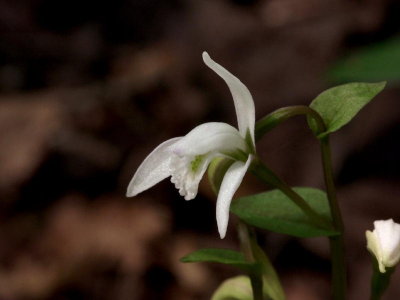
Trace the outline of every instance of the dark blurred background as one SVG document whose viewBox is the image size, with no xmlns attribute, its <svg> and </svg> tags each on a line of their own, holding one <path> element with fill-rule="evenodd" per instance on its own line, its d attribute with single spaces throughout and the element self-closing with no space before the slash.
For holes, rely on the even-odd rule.
<svg viewBox="0 0 400 300">
<path fill-rule="evenodd" d="M 31 299 L 169 299 L 173 300 L 208 299 L 221 281 L 238 273 L 231 268 L 212 264 L 181 264 L 178 258 L 201 247 L 238 248 L 233 216 L 225 240 L 218 239 L 215 218 L 215 197 L 204 178 L 196 199 L 187 203 L 167 180 L 135 198 L 125 199 L 125 190 L 134 171 L 149 152 L 161 142 L 172 137 L 183 135 L 196 125 L 208 121 L 236 122 L 231 96 L 224 82 L 203 64 L 201 54 L 204 50 L 243 81 L 254 95 L 257 119 L 282 106 L 308 103 L 324 89 L 345 82 L 361 80 L 389 80 L 389 86 L 347 126 L 332 137 L 335 170 L 339 197 L 347 228 L 346 237 L 349 268 L 349 299 L 367 299 L 371 269 L 364 234 L 375 219 L 392 218 L 400 222 L 400 104 L 400 44 L 397 40 L 400 30 L 400 3 L 394 0 L 178 0 L 165 1 L 145 0 L 85 1 L 69 0 L 1 0 L 0 8 L 0 299 L 9 300 Z M 259 239 L 277 267 L 289 300 L 329 299 L 329 249 L 325 239 L 296 239 L 260 230 Z M 266 135 L 257 146 L 260 154 L 270 166 L 292 185 L 307 185 L 323 188 L 318 146 L 301 117 L 288 122 Z M 246 195 L 265 189 L 249 174 L 236 195 Z M 393 284 L 385 299 L 400 299 L 400 285 Z M 392 282 L 400 280 L 400 272 L 396 272 Z"/>
</svg>

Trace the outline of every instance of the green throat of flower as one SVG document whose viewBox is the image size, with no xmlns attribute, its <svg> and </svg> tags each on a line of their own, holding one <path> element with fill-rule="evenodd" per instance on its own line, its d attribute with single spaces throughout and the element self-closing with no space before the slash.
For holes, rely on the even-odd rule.
<svg viewBox="0 0 400 300">
<path fill-rule="evenodd" d="M 201 164 L 203 161 L 205 155 L 196 155 L 192 161 L 190 163 L 191 167 L 191 171 L 194 173 L 196 173 L 201 165 Z"/>
</svg>

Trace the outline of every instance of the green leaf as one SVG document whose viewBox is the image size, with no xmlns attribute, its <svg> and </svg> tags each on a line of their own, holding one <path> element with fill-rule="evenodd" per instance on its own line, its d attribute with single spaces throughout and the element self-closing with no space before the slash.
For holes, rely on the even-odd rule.
<svg viewBox="0 0 400 300">
<path fill-rule="evenodd" d="M 263 276 L 263 293 L 269 297 L 274 300 L 285 300 L 285 294 L 283 290 L 278 276 L 272 264 L 269 259 L 266 255 L 264 251 L 256 243 L 253 247 L 253 253 L 256 260 L 260 262 Z"/>
<path fill-rule="evenodd" d="M 238 228 L 240 240 L 242 245 L 246 245 L 250 248 L 245 248 L 244 251 L 250 252 L 246 255 L 253 257 L 255 261 L 259 263 L 261 267 L 262 279 L 262 287 L 264 296 L 268 299 L 277 300 L 285 300 L 285 294 L 283 290 L 278 276 L 274 268 L 267 255 L 258 244 L 256 240 L 255 232 L 242 222 L 240 222 Z M 260 277 L 250 277 L 253 286 L 258 283 L 254 280 L 256 280 Z"/>
<path fill-rule="evenodd" d="M 260 268 L 259 264 L 250 262 L 246 260 L 242 253 L 235 251 L 227 249 L 210 249 L 201 249 L 191 253 L 182 258 L 181 257 L 181 262 L 187 263 L 196 262 L 209 262 L 220 263 L 229 265 L 233 266 L 250 273 L 255 272 L 260 272 Z"/>
<path fill-rule="evenodd" d="M 336 131 L 349 122 L 355 117 L 358 112 L 380 92 L 382 91 L 386 84 L 386 82 L 381 82 L 377 83 L 350 83 L 331 88 L 323 92 L 319 95 L 311 102 L 310 107 L 319 113 L 323 119 L 327 128 L 325 132 L 319 135 L 320 138 L 328 134 Z M 315 122 L 309 118 L 308 120 L 311 128 L 315 131 L 317 130 Z"/>
<path fill-rule="evenodd" d="M 249 277 L 245 276 L 238 276 L 236 277 L 230 278 L 224 281 L 217 289 L 212 295 L 211 300 L 253 300 L 253 296 L 251 283 Z"/>
<path fill-rule="evenodd" d="M 345 57 L 334 64 L 328 74 L 329 78 L 338 82 L 349 81 L 381 81 L 385 80 L 400 82 L 400 37 L 395 38 L 380 42 L 374 44 L 363 48 Z"/>
<path fill-rule="evenodd" d="M 332 230 L 317 227 L 310 222 L 308 218 L 298 206 L 294 204 L 291 200 L 279 190 L 273 190 L 267 192 L 234 200 L 230 207 L 231 212 L 247 223 L 257 227 L 275 232 L 301 237 L 331 236 L 340 234 Z M 330 220 L 330 212 L 327 198 L 325 192 L 314 188 L 298 187 L 293 189 L 318 213 Z"/>
</svg>

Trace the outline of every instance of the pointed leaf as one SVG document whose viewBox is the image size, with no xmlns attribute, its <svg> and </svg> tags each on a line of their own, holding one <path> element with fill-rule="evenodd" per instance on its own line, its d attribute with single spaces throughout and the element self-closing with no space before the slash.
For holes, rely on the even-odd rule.
<svg viewBox="0 0 400 300">
<path fill-rule="evenodd" d="M 206 249 L 200 249 L 185 256 L 186 257 L 181 258 L 181 262 L 187 263 L 196 262 L 209 262 L 220 263 L 230 265 L 251 273 L 255 272 L 259 272 L 260 268 L 258 264 L 246 261 L 246 260 L 242 253 L 235 251 L 227 249 L 213 249 L 210 248 Z"/>
<path fill-rule="evenodd" d="M 247 223 L 257 227 L 275 232 L 301 237 L 332 236 L 339 233 L 331 230 L 320 228 L 311 223 L 308 218 L 297 205 L 294 204 L 288 197 L 278 190 L 271 191 L 237 199 L 231 205 L 231 212 Z M 330 218 L 330 212 L 327 198 L 325 192 L 314 188 L 298 187 L 293 189 L 302 196 L 307 203 L 317 212 L 321 215 Z"/>
<path fill-rule="evenodd" d="M 311 102 L 310 107 L 318 112 L 323 119 L 327 128 L 326 132 L 319 135 L 319 138 L 336 131 L 349 122 L 355 117 L 358 112 L 380 92 L 382 91 L 386 84 L 386 82 L 380 82 L 378 83 L 350 83 L 331 88 L 323 92 L 319 95 Z M 309 119 L 309 125 L 316 133 L 317 129 L 313 120 Z"/>
<path fill-rule="evenodd" d="M 378 81 L 387 80 L 393 82 L 400 82 L 400 37 L 396 37 L 387 40 L 375 43 L 369 46 L 364 47 L 347 56 L 335 63 L 327 75 L 332 79 L 338 82 L 349 81 Z"/>
</svg>

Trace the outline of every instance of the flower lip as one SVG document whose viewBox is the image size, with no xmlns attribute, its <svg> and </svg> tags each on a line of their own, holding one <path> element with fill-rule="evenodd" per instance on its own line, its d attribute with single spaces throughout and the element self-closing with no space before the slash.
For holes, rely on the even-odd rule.
<svg viewBox="0 0 400 300">
<path fill-rule="evenodd" d="M 191 200 L 195 198 L 197 194 L 198 190 L 198 186 L 200 181 L 204 174 L 210 161 L 214 156 L 213 154 L 209 154 L 193 157 L 180 157 L 176 155 L 171 158 L 170 163 L 170 167 L 171 181 L 179 191 L 179 194 L 184 197 L 185 200 Z"/>
</svg>

